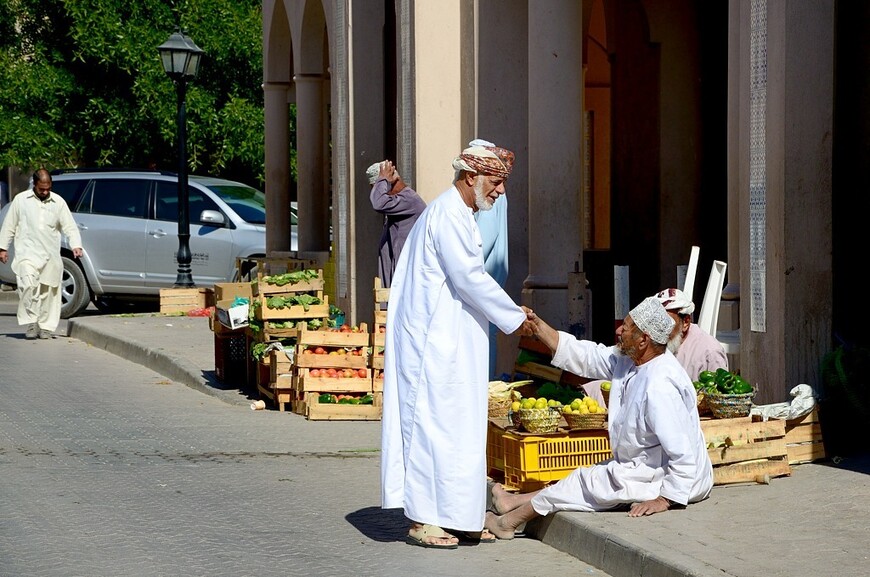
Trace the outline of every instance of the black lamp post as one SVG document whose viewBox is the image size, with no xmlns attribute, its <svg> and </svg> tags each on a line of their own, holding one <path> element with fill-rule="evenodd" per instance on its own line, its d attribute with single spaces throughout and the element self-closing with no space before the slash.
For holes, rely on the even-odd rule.
<svg viewBox="0 0 870 577">
<path fill-rule="evenodd" d="M 189 244 L 190 235 L 189 228 L 189 203 L 187 169 L 185 103 L 187 83 L 195 78 L 198 72 L 203 52 L 181 29 L 171 34 L 167 41 L 158 47 L 165 73 L 176 83 L 177 93 L 177 126 L 179 159 L 178 180 L 178 231 L 179 247 L 177 255 L 178 270 L 175 287 L 195 287 L 191 272 L 191 263 L 192 257 Z"/>
</svg>

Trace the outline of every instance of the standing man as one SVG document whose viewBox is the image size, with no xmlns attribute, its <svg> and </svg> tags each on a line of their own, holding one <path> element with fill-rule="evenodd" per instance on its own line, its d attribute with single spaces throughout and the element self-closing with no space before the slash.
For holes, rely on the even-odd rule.
<svg viewBox="0 0 870 577">
<path fill-rule="evenodd" d="M 674 331 L 668 343 L 668 348 L 684 368 L 693 381 L 697 381 L 701 372 L 706 370 L 714 372 L 720 368 L 728 369 L 728 360 L 723 346 L 716 338 L 708 334 L 695 323 L 692 316 L 695 306 L 682 290 L 670 288 L 661 291 L 654 296 L 660 302 L 675 321 Z"/>
<path fill-rule="evenodd" d="M 675 323 L 655 297 L 648 297 L 630 312 L 616 332 L 617 346 L 608 347 L 555 330 L 534 315 L 538 337 L 553 351 L 553 365 L 570 371 L 612 380 L 608 429 L 613 458 L 605 462 L 575 470 L 568 476 L 537 492 L 512 495 L 498 485 L 493 486 L 493 505 L 498 514 L 487 513 L 486 527 L 499 538 L 511 539 L 520 525 L 536 517 L 560 511 L 602 511 L 628 505 L 630 517 L 647 516 L 703 500 L 709 496 L 713 486 L 713 470 L 700 424 L 694 387 L 686 372 L 666 346 Z"/>
<path fill-rule="evenodd" d="M 51 192 L 52 179 L 48 170 L 40 169 L 33 174 L 33 190 L 20 193 L 12 201 L 0 231 L 0 262 L 6 263 L 8 259 L 8 248 L 15 241 L 15 255 L 11 266 L 16 275 L 19 297 L 17 316 L 19 325 L 27 325 L 25 336 L 29 339 L 50 339 L 59 323 L 61 304 L 60 282 L 64 271 L 60 253 L 61 233 L 67 236 L 75 258 L 82 257 L 81 238 L 75 222 L 64 199 Z"/>
<path fill-rule="evenodd" d="M 487 272 L 500 286 L 504 287 L 509 272 L 508 233 L 508 196 L 504 193 L 495 201 L 491 210 L 480 210 L 475 213 L 475 218 L 481 235 L 484 260 L 484 266 Z M 496 146 L 491 142 L 480 139 L 475 139 L 469 143 L 469 147 L 482 146 L 495 153 L 511 171 L 515 157 L 512 152 Z M 498 376 L 496 370 L 497 358 L 497 327 L 490 322 L 489 327 L 490 350 L 489 355 L 489 370 L 490 378 L 495 380 Z"/>
<path fill-rule="evenodd" d="M 374 210 L 384 215 L 383 231 L 379 243 L 379 274 L 383 288 L 390 288 L 396 264 L 408 234 L 419 216 L 427 205 L 416 191 L 405 184 L 391 161 L 385 160 L 373 164 L 366 170 L 371 186 L 370 199 Z"/>
<path fill-rule="evenodd" d="M 381 471 L 383 508 L 402 508 L 412 522 L 406 542 L 423 547 L 455 549 L 461 536 L 482 542 L 494 542 L 494 537 L 483 531 L 486 503 L 486 438 L 488 403 L 488 322 L 507 333 L 531 334 L 530 310 L 516 305 L 484 268 L 481 237 L 473 214 L 479 210 L 489 210 L 504 190 L 511 169 L 494 152 L 482 147 L 469 147 L 453 160 L 454 185 L 429 204 L 413 227 L 396 266 L 390 294 L 385 347 Z"/>
</svg>

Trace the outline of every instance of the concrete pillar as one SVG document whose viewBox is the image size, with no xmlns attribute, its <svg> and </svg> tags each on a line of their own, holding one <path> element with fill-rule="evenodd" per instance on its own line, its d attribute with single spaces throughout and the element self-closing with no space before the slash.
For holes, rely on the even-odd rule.
<svg viewBox="0 0 870 577">
<path fill-rule="evenodd" d="M 324 179 L 324 156 L 323 76 L 319 74 L 297 74 L 294 78 L 296 89 L 297 115 L 297 166 L 298 180 L 297 195 L 299 218 L 298 242 L 300 251 L 329 251 L 329 191 Z"/>
<path fill-rule="evenodd" d="M 740 321 L 740 362 L 743 375 L 760 386 L 756 404 L 788 401 L 788 391 L 802 382 L 820 390 L 819 364 L 832 345 L 832 183 L 831 178 L 833 119 L 835 13 L 833 0 L 812 2 L 741 1 L 738 15 L 732 11 L 732 24 L 740 27 L 741 54 L 755 54 L 763 66 L 740 63 L 739 185 Z M 753 108 L 747 104 L 760 98 L 764 105 Z"/>
<path fill-rule="evenodd" d="M 290 84 L 283 82 L 268 82 L 263 85 L 265 125 L 271 129 L 265 131 L 266 217 L 266 246 L 267 254 L 276 251 L 291 251 L 290 201 L 289 107 L 288 102 Z"/>
<path fill-rule="evenodd" d="M 568 330 L 568 276 L 578 266 L 582 270 L 581 198 L 583 145 L 582 138 L 583 104 L 582 75 L 582 3 L 571 0 L 552 0 L 545 3 L 528 3 L 529 78 L 529 238 L 536 240 L 529 247 L 529 276 L 524 280 L 523 301 L 554 327 Z"/>
</svg>

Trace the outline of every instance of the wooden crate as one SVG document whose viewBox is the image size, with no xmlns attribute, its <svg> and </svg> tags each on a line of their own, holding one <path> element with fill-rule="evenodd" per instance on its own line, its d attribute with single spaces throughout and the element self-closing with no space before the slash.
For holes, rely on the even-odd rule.
<svg viewBox="0 0 870 577">
<path fill-rule="evenodd" d="M 822 431 L 818 411 L 818 405 L 810 413 L 795 419 L 785 420 L 785 441 L 788 454 L 788 460 L 791 465 L 818 461 L 826 458 L 825 448 L 823 442 Z M 753 416 L 753 421 L 761 421 L 761 416 Z"/>
<path fill-rule="evenodd" d="M 261 399 L 270 401 L 279 411 L 284 412 L 287 405 L 292 403 L 295 399 L 295 394 L 293 390 L 288 388 L 274 387 L 269 383 L 264 384 L 259 384 L 257 388 Z"/>
<path fill-rule="evenodd" d="M 192 288 L 166 288 L 160 289 L 160 314 L 171 314 L 186 313 L 195 309 L 203 309 L 215 305 L 214 291 L 210 288 L 198 287 Z"/>
<path fill-rule="evenodd" d="M 298 320 L 319 318 L 322 319 L 325 325 L 329 317 L 329 313 L 328 294 L 322 297 L 322 304 L 309 306 L 307 311 L 302 305 L 293 306 L 280 309 L 271 309 L 266 306 L 266 302 L 267 296 L 262 294 L 255 298 L 259 301 L 260 306 L 255 307 L 255 318 L 262 321 L 269 320 Z"/>
<path fill-rule="evenodd" d="M 330 377 L 312 377 L 310 374 L 311 369 L 302 367 L 297 369 L 294 381 L 293 388 L 300 393 L 320 393 L 324 392 L 335 393 L 369 393 L 373 392 L 373 380 L 370 373 L 371 369 L 363 367 L 361 369 L 367 371 L 367 377 L 350 377 L 346 378 Z"/>
<path fill-rule="evenodd" d="M 713 465 L 714 485 L 722 485 L 746 482 L 768 483 L 771 478 L 791 474 L 785 438 L 785 421 L 775 420 L 754 422 L 750 416 L 730 419 L 701 419 L 701 426 L 708 448 L 708 453 Z"/>
<path fill-rule="evenodd" d="M 318 402 L 319 393 L 313 392 L 300 393 L 298 398 L 293 404 L 293 411 L 304 416 L 309 420 L 380 420 L 382 415 L 382 393 L 373 393 L 374 402 L 370 405 L 330 404 Z"/>
<path fill-rule="evenodd" d="M 372 369 L 381 371 L 384 367 L 383 354 L 383 349 L 385 345 L 385 329 L 387 318 L 387 311 L 386 309 L 389 298 L 390 288 L 383 288 L 379 277 L 375 277 L 374 282 L 374 321 L 372 330 L 370 347 L 372 351 L 371 355 L 370 364 Z"/>
<path fill-rule="evenodd" d="M 324 289 L 324 285 L 323 270 L 318 270 L 318 277 L 304 281 L 282 285 L 275 285 L 267 283 L 263 281 L 264 277 L 271 276 L 262 271 L 258 271 L 257 279 L 251 283 L 252 291 L 253 296 L 281 294 L 308 293 L 322 298 Z"/>
<path fill-rule="evenodd" d="M 250 277 L 246 280 L 253 280 L 259 274 L 263 274 L 268 275 L 308 269 L 318 269 L 323 267 L 322 263 L 317 259 L 303 259 L 288 257 L 271 256 L 270 257 L 236 258 L 236 271 L 239 272 L 243 269 L 250 269 Z"/>
</svg>

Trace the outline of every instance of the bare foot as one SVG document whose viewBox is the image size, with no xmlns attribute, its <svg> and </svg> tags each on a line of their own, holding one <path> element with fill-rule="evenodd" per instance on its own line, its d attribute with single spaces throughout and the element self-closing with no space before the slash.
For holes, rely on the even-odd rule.
<svg viewBox="0 0 870 577">
<path fill-rule="evenodd" d="M 504 514 L 519 506 L 522 503 L 517 503 L 516 496 L 505 490 L 501 484 L 494 484 L 492 490 L 492 505 L 496 512 L 500 514 Z"/>
<path fill-rule="evenodd" d="M 485 528 L 497 537 L 498 539 L 507 540 L 513 539 L 515 535 L 515 528 L 503 527 L 503 516 L 499 516 L 492 512 L 488 511 L 485 518 Z"/>
</svg>

